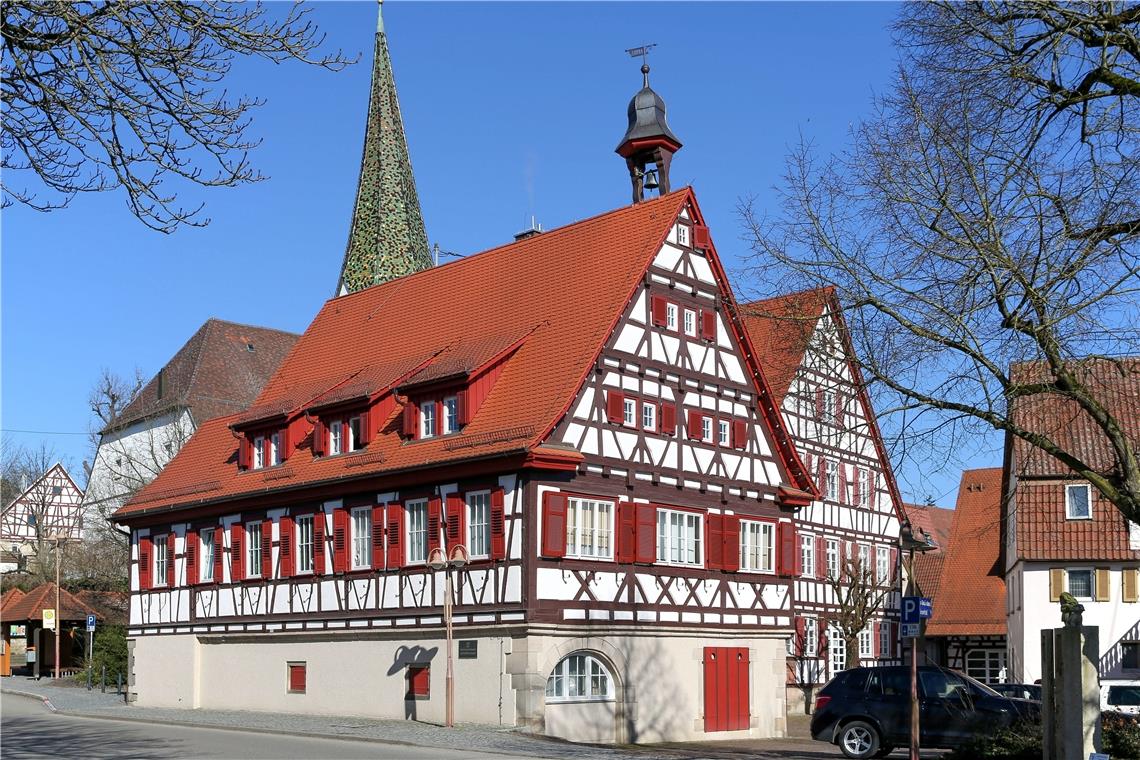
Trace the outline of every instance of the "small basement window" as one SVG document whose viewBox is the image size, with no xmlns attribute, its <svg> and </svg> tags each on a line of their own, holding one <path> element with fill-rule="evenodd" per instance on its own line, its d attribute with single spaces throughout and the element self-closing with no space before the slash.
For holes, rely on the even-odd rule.
<svg viewBox="0 0 1140 760">
<path fill-rule="evenodd" d="M 287 693 L 305 693 L 307 682 L 307 663 L 303 662 L 288 662 L 287 667 L 288 680 L 287 689 Z"/>
<path fill-rule="evenodd" d="M 426 700 L 430 698 L 430 665 L 409 665 L 407 668 L 407 683 L 406 700 Z"/>
</svg>

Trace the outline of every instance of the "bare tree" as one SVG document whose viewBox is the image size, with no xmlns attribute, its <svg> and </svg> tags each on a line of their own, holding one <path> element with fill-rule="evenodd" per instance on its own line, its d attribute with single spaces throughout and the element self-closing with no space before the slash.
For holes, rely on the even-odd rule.
<svg viewBox="0 0 1140 760">
<path fill-rule="evenodd" d="M 249 162 L 248 152 L 260 142 L 249 136 L 250 112 L 263 101 L 216 89 L 226 79 L 235 56 L 261 57 L 277 63 L 294 60 L 338 70 L 348 63 L 341 54 L 313 55 L 324 40 L 299 4 L 288 5 L 284 17 L 275 17 L 261 4 L 205 0 L 201 2 L 64 2 L 56 0 L 10 0 L 0 5 L 0 25 L 4 46 L 1 86 L 5 111 L 1 133 L 4 206 L 17 202 L 41 211 L 66 206 L 78 193 L 122 189 L 132 214 L 153 229 L 168 233 L 182 225 L 203 226 L 202 205 L 185 209 L 178 201 L 179 189 L 194 186 L 232 186 L 264 179 Z"/>
<path fill-rule="evenodd" d="M 845 644 L 845 667 L 849 669 L 860 665 L 859 646 L 859 635 L 866 631 L 897 589 L 893 581 L 886 579 L 876 579 L 873 564 L 856 554 L 841 561 L 841 567 L 838 575 L 828 573 L 828 585 L 839 607 L 830 623 L 840 632 Z"/>
<path fill-rule="evenodd" d="M 895 32 L 901 59 L 894 88 L 876 101 L 872 115 L 853 128 L 851 148 L 839 155 L 821 158 L 806 140 L 788 157 L 782 212 L 767 218 L 746 201 L 740 205 L 758 266 L 778 264 L 788 276 L 781 287 L 833 285 L 846 309 L 859 356 L 880 410 L 896 415 L 895 433 L 956 448 L 964 436 L 997 429 L 1044 451 L 1089 482 L 1128 518 L 1140 521 L 1140 462 L 1122 420 L 1137 415 L 1136 400 L 1124 409 L 1106 403 L 1085 361 L 1111 362 L 1121 375 L 1135 371 L 1133 363 L 1119 360 L 1140 350 L 1140 152 L 1138 142 L 1140 95 L 1140 8 L 1118 3 L 930 3 L 904 4 Z M 1059 437 L 1018 424 L 1009 410 L 1021 400 L 1054 397 L 1090 418 L 1113 462 L 1107 469 Z M 1041 371 L 1012 373 L 1027 362 Z"/>
<path fill-rule="evenodd" d="M 0 479 L 3 485 L 3 508 L 2 525 L 5 539 L 27 544 L 33 548 L 27 570 L 40 582 L 54 579 L 57 543 L 54 537 L 63 536 L 70 540 L 78 538 L 80 530 L 81 511 L 77 502 L 69 510 L 61 498 L 58 484 L 44 476 L 60 459 L 54 448 L 42 443 L 35 447 L 16 446 L 6 441 L 0 461 Z"/>
</svg>

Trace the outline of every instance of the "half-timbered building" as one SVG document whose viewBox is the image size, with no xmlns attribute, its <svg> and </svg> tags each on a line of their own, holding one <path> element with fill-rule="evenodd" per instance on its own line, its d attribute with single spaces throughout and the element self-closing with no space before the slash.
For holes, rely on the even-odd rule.
<svg viewBox="0 0 1140 760">
<path fill-rule="evenodd" d="M 793 589 L 796 634 L 788 643 L 788 709 L 802 709 L 805 696 L 847 666 L 847 642 L 834 623 L 841 606 L 865 599 L 880 608 L 857 637 L 858 659 L 863 664 L 899 663 L 898 616 L 898 546 L 902 503 L 866 388 L 862 382 L 838 299 L 831 289 L 817 289 L 744 305 L 744 322 L 757 348 L 786 424 L 801 458 L 818 483 L 819 497 L 794 517 L 796 578 Z M 866 579 L 853 585 L 841 579 L 851 574 Z"/>
<path fill-rule="evenodd" d="M 18 568 L 25 559 L 52 548 L 55 536 L 70 541 L 81 539 L 83 525 L 82 501 L 83 492 L 74 482 L 62 464 L 56 462 L 33 482 L 25 484 L 22 491 L 0 511 L 0 541 L 8 552 L 0 568 L 6 571 Z"/>
</svg>

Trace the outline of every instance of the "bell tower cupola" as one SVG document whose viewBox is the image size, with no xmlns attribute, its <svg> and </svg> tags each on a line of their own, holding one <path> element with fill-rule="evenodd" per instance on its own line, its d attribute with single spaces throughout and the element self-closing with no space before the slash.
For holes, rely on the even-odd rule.
<svg viewBox="0 0 1140 760">
<path fill-rule="evenodd" d="M 667 124 L 665 102 L 649 85 L 650 68 L 645 59 L 652 45 L 626 51 L 633 56 L 642 56 L 643 87 L 633 98 L 628 105 L 628 128 L 616 152 L 626 160 L 631 179 L 634 203 L 644 201 L 646 190 L 658 190 L 662 196 L 670 191 L 669 169 L 672 157 L 683 145 Z"/>
</svg>

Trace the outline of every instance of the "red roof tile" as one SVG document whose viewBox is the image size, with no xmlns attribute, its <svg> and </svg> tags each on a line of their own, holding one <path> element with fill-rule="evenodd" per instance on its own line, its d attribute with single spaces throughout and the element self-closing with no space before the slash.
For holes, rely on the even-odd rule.
<svg viewBox="0 0 1140 760">
<path fill-rule="evenodd" d="M 26 620 L 41 620 L 43 609 L 54 609 L 56 602 L 56 585 L 51 582 L 46 582 L 32 589 L 24 596 L 8 606 L 3 612 L 4 618 L 9 621 Z M 60 611 L 59 618 L 64 621 L 85 620 L 86 615 L 98 612 L 82 602 L 65 589 L 60 589 L 59 598 Z"/>
<path fill-rule="evenodd" d="M 1001 516 L 1002 468 L 986 468 L 965 471 L 962 476 L 951 531 L 950 542 L 943 561 L 942 576 L 938 586 L 938 596 L 926 631 L 929 636 L 971 635 L 1002 635 L 1006 633 L 1005 612 L 1005 588 L 1000 560 L 1001 550 Z"/>
<path fill-rule="evenodd" d="M 519 342 L 475 418 L 457 435 L 407 443 L 399 437 L 399 407 L 382 425 L 364 454 L 312 458 L 307 438 L 283 467 L 240 473 L 235 465 L 235 441 L 229 425 L 249 419 L 249 413 L 204 423 L 163 473 L 117 513 L 121 517 L 157 509 L 256 494 L 266 490 L 327 482 L 515 452 L 522 454 L 538 446 L 567 409 L 682 207 L 688 202 L 698 214 L 692 192 L 685 189 L 328 301 L 254 403 L 253 409 L 293 409 L 380 363 L 391 367 L 439 354 L 448 371 L 469 371 Z"/>
<path fill-rule="evenodd" d="M 834 292 L 832 288 L 820 288 L 771 298 L 742 305 L 740 309 L 741 317 L 756 349 L 761 354 L 764 371 L 778 404 L 782 403 L 803 360 L 812 334 Z"/>
<path fill-rule="evenodd" d="M 923 553 L 916 553 L 914 561 L 914 574 L 919 593 L 925 597 L 933 598 L 936 605 L 945 556 L 940 550 Z"/>
<path fill-rule="evenodd" d="M 921 530 L 933 537 L 937 548 L 933 551 L 940 553 L 944 551 L 949 544 L 952 522 L 955 514 L 953 510 L 932 505 L 922 505 L 906 503 L 903 508 L 917 536 Z M 925 556 L 930 556 L 930 552 Z"/>
<path fill-rule="evenodd" d="M 25 596 L 25 592 L 18 588 L 10 588 L 0 596 L 0 619 L 9 620 L 8 608 L 13 605 Z"/>
</svg>

